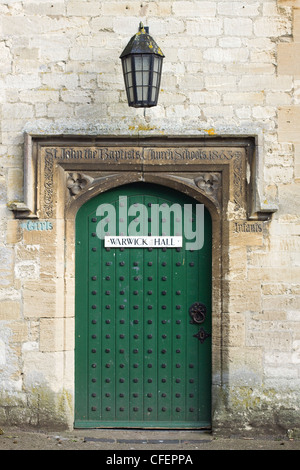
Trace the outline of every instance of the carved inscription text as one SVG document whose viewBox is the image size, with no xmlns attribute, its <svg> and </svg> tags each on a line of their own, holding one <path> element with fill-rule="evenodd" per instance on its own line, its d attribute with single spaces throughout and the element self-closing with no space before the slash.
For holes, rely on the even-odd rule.
<svg viewBox="0 0 300 470">
<path fill-rule="evenodd" d="M 54 205 L 54 170 L 61 166 L 67 171 L 66 183 L 70 197 L 75 197 L 93 182 L 96 176 L 96 172 L 111 169 L 115 171 L 139 171 L 143 172 L 160 171 L 183 171 L 181 167 L 186 165 L 186 169 L 195 173 L 194 184 L 208 195 L 218 207 L 220 207 L 221 175 L 219 168 L 228 165 L 231 169 L 230 181 L 232 185 L 230 189 L 236 212 L 244 207 L 243 196 L 245 192 L 245 180 L 243 173 L 245 166 L 246 153 L 244 148 L 236 146 L 228 147 L 201 145 L 178 146 L 170 144 L 169 146 L 125 145 L 102 145 L 51 145 L 42 146 L 40 152 L 44 169 L 43 176 L 43 194 L 41 198 L 42 216 L 49 219 L 53 217 Z M 217 165 L 212 171 L 207 167 L 211 165 Z M 202 163 L 205 171 L 201 171 Z"/>
<path fill-rule="evenodd" d="M 131 162 L 140 163 L 157 163 L 161 162 L 168 163 L 172 163 L 206 161 L 229 161 L 241 155 L 241 151 L 236 149 L 217 148 L 213 147 L 209 148 L 205 147 L 201 148 L 194 147 L 188 148 L 179 148 L 175 147 L 165 148 L 122 147 L 121 148 L 109 147 L 46 147 L 45 152 L 46 156 L 50 156 L 59 161 L 100 161 L 110 163 L 127 163 Z"/>
</svg>

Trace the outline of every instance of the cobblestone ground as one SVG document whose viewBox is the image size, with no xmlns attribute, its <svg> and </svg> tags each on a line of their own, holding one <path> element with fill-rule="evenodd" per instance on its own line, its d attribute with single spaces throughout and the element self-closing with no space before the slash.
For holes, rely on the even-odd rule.
<svg viewBox="0 0 300 470">
<path fill-rule="evenodd" d="M 196 431 L 163 431 L 127 430 L 80 430 L 51 432 L 14 428 L 1 428 L 0 433 L 0 450 L 103 450 L 105 457 L 112 458 L 114 454 L 122 457 L 122 451 L 126 451 L 125 455 L 130 456 L 130 451 L 147 451 L 147 456 L 155 455 L 156 451 L 165 452 L 178 456 L 183 452 L 185 456 L 193 450 L 191 459 L 198 459 L 196 451 L 205 450 L 300 450 L 300 440 L 284 438 L 265 438 L 261 439 L 241 437 L 237 438 L 216 437 L 210 434 Z M 132 456 L 138 457 L 138 452 L 132 452 Z M 159 462 L 163 464 L 172 462 Z M 172 463 L 180 463 L 175 461 Z"/>
</svg>

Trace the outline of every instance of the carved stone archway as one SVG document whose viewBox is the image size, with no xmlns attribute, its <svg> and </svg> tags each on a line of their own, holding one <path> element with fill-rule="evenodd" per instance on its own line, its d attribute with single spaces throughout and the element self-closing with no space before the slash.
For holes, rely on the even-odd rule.
<svg viewBox="0 0 300 470">
<path fill-rule="evenodd" d="M 31 224 L 32 230 L 43 230 L 43 223 L 48 223 L 47 227 L 53 228 L 53 237 L 49 236 L 49 242 L 57 259 L 57 273 L 53 273 L 56 291 L 53 296 L 64 300 L 54 307 L 53 315 L 74 321 L 74 297 L 75 269 L 74 265 L 75 219 L 78 209 L 88 200 L 102 192 L 121 185 L 138 182 L 153 183 L 174 189 L 190 196 L 206 205 L 211 215 L 213 227 L 213 259 L 212 272 L 213 282 L 212 303 L 213 331 L 212 342 L 213 390 L 215 407 L 218 408 L 218 391 L 222 385 L 223 374 L 226 369 L 225 360 L 226 340 L 223 332 L 222 313 L 226 308 L 227 298 L 223 283 L 229 271 L 228 256 L 231 236 L 237 226 L 248 227 L 251 232 L 262 231 L 263 220 L 267 220 L 272 210 L 259 210 L 256 197 L 257 191 L 255 145 L 253 139 L 184 138 L 180 137 L 168 138 L 74 137 L 53 137 L 27 136 L 24 163 L 24 202 L 13 203 L 10 208 L 22 224 Z M 65 340 L 64 349 L 73 352 L 74 342 Z M 72 372 L 66 371 L 68 385 L 72 382 Z"/>
</svg>

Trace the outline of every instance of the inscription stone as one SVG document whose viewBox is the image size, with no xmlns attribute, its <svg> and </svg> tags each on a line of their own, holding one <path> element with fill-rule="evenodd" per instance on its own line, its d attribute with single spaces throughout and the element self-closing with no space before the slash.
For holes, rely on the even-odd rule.
<svg viewBox="0 0 300 470">
<path fill-rule="evenodd" d="M 263 227 L 262 224 L 257 222 L 253 223 L 248 222 L 244 221 L 245 222 L 235 222 L 234 225 L 234 233 L 260 233 L 263 231 Z"/>
<path fill-rule="evenodd" d="M 29 231 L 48 231 L 53 229 L 53 225 L 52 222 L 46 221 L 39 221 L 37 222 L 29 221 L 21 224 L 21 226 L 24 230 Z"/>
<path fill-rule="evenodd" d="M 131 162 L 146 163 L 147 164 L 162 162 L 167 163 L 171 163 L 207 161 L 212 162 L 217 161 L 226 162 L 242 155 L 241 150 L 227 148 L 203 147 L 178 148 L 174 147 L 163 148 L 125 147 L 118 148 L 114 147 L 45 147 L 45 152 L 46 158 L 49 157 L 59 161 L 100 161 L 108 163 Z"/>
<path fill-rule="evenodd" d="M 223 183 L 222 169 L 228 168 L 224 174 L 228 176 L 228 195 L 234 204 L 234 211 L 244 210 L 245 180 L 244 173 L 248 159 L 247 144 L 223 145 L 219 142 L 208 143 L 195 139 L 189 143 L 173 140 L 166 142 L 142 140 L 113 143 L 109 140 L 91 143 L 84 141 L 72 141 L 61 143 L 53 141 L 39 146 L 39 160 L 41 180 L 37 187 L 43 188 L 39 198 L 40 206 L 40 215 L 47 219 L 51 219 L 58 206 L 56 185 L 63 173 L 61 169 L 65 170 L 65 177 L 67 193 L 72 199 L 87 191 L 94 190 L 100 183 L 100 178 L 108 178 L 107 174 L 103 176 L 98 172 L 116 171 L 143 172 L 146 180 L 151 172 L 161 172 L 162 178 L 170 178 L 168 172 L 172 172 L 172 178 L 190 180 L 190 184 L 196 185 L 220 210 Z M 186 171 L 194 173 L 193 177 L 182 172 Z"/>
</svg>

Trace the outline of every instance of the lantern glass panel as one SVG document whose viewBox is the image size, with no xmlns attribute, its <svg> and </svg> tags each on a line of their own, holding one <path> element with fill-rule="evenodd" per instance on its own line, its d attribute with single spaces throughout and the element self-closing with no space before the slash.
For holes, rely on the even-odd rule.
<svg viewBox="0 0 300 470">
<path fill-rule="evenodd" d="M 133 84 L 132 69 L 132 61 L 131 57 L 127 57 L 122 61 L 123 65 L 124 77 L 128 101 L 131 102 L 134 100 Z"/>
<path fill-rule="evenodd" d="M 158 74 L 155 72 L 153 72 L 152 86 L 155 87 L 157 87 L 158 81 Z"/>
<path fill-rule="evenodd" d="M 142 69 L 142 63 L 143 65 L 142 56 L 140 55 L 136 55 L 134 56 L 134 60 L 135 70 L 137 71 L 141 71 Z"/>
<path fill-rule="evenodd" d="M 156 57 L 154 57 L 153 67 L 153 71 L 155 72 L 159 72 L 160 67 L 161 59 L 160 59 Z"/>
<path fill-rule="evenodd" d="M 132 87 L 133 85 L 132 77 L 132 73 L 128 73 L 127 75 L 128 87 Z"/>
<path fill-rule="evenodd" d="M 137 96 L 137 100 L 138 102 L 142 101 L 142 88 L 141 86 L 137 86 L 136 90 Z"/>
<path fill-rule="evenodd" d="M 151 97 L 151 102 L 155 102 L 156 100 L 157 90 L 156 88 L 152 88 Z"/>
<path fill-rule="evenodd" d="M 149 71 L 151 66 L 151 56 L 148 54 L 142 56 L 143 58 L 143 70 Z"/>
<path fill-rule="evenodd" d="M 142 98 L 145 103 L 148 99 L 148 95 L 149 87 L 145 86 L 142 87 L 143 93 L 143 98 Z"/>
<path fill-rule="evenodd" d="M 131 89 L 130 87 L 128 91 L 129 95 L 129 101 L 130 103 L 134 101 L 134 94 L 132 86 Z"/>
<path fill-rule="evenodd" d="M 143 84 L 143 75 L 141 71 L 136 71 L 135 76 L 136 85 L 137 87 L 141 87 Z"/>
<path fill-rule="evenodd" d="M 127 57 L 125 61 L 126 67 L 126 72 L 128 72 L 126 73 L 131 72 L 131 57 Z"/>
</svg>

